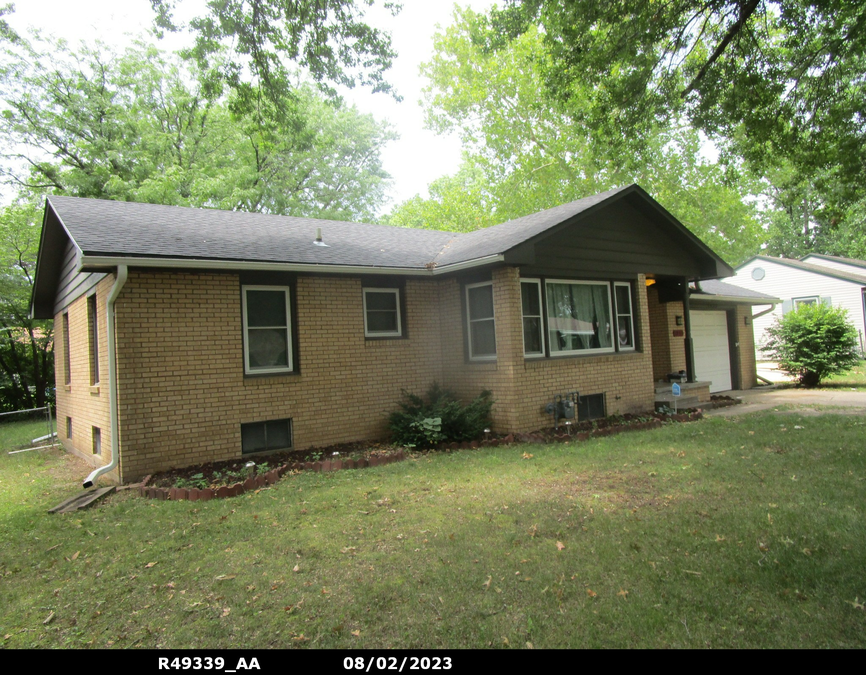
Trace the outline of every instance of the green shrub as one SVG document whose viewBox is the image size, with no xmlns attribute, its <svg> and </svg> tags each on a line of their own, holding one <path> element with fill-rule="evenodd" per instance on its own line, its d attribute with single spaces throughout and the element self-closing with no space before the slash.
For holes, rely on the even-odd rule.
<svg viewBox="0 0 866 675">
<path fill-rule="evenodd" d="M 463 405 L 451 392 L 442 389 L 435 382 L 428 391 L 425 399 L 404 391 L 405 401 L 400 403 L 401 410 L 393 412 L 388 419 L 393 442 L 403 445 L 421 447 L 430 447 L 440 442 L 470 441 L 481 438 L 485 428 L 490 426 L 490 415 L 493 403 L 491 391 L 484 391 L 467 405 Z"/>
<path fill-rule="evenodd" d="M 858 363 L 860 358 L 857 331 L 847 320 L 847 311 L 841 308 L 823 304 L 801 304 L 796 310 L 789 312 L 767 329 L 768 337 L 762 347 L 773 359 L 778 360 L 780 369 L 798 378 L 803 387 L 816 387 L 822 379 L 831 375 L 847 371 Z"/>
</svg>

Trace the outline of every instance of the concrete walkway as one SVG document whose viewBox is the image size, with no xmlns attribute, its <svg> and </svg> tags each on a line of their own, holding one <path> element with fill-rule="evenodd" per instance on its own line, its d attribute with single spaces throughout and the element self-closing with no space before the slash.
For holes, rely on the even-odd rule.
<svg viewBox="0 0 866 675">
<path fill-rule="evenodd" d="M 794 388 L 777 388 L 773 386 L 764 386 L 748 390 L 720 392 L 721 394 L 743 400 L 742 404 L 729 407 L 703 411 L 705 415 L 726 417 L 777 408 L 784 406 L 795 406 L 798 413 L 816 415 L 830 412 L 840 414 L 859 414 L 866 415 L 866 391 L 853 391 L 849 389 L 831 389 L 813 390 Z"/>
</svg>

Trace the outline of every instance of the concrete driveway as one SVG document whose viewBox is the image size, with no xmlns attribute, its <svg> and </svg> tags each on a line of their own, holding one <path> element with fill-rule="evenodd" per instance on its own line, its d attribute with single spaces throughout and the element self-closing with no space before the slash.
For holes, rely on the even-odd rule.
<svg viewBox="0 0 866 675">
<path fill-rule="evenodd" d="M 729 407 L 703 411 L 705 415 L 725 417 L 772 409 L 782 406 L 795 406 L 798 413 L 815 415 L 828 413 L 866 415 L 866 391 L 853 391 L 849 389 L 827 389 L 813 390 L 794 388 L 777 388 L 773 386 L 763 386 L 748 390 L 720 392 L 725 395 L 742 400 L 742 404 Z"/>
</svg>

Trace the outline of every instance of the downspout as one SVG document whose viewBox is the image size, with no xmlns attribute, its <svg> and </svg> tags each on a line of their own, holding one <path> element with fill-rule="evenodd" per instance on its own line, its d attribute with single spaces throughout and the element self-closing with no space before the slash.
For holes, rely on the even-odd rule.
<svg viewBox="0 0 866 675">
<path fill-rule="evenodd" d="M 119 465 L 119 433 L 117 395 L 116 342 L 115 321 L 115 303 L 127 279 L 128 273 L 128 266 L 120 263 L 117 267 L 117 277 L 106 301 L 108 358 L 109 372 L 109 398 L 111 453 L 111 461 L 107 464 L 94 470 L 85 480 L 83 484 L 84 489 L 92 487 L 100 476 L 113 470 Z"/>
<path fill-rule="evenodd" d="M 777 305 L 778 304 L 771 304 L 769 308 L 751 316 L 752 321 L 753 320 L 763 316 L 773 311 Z"/>
</svg>

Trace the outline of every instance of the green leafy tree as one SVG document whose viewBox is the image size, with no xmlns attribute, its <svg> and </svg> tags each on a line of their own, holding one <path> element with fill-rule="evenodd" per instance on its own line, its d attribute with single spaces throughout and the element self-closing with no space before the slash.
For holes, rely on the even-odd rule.
<svg viewBox="0 0 866 675">
<path fill-rule="evenodd" d="M 31 202 L 26 201 L 5 207 L 0 214 L 0 410 L 28 409 L 43 406 L 52 398 L 48 392 L 53 385 L 53 344 L 52 321 L 33 321 L 29 315 L 29 305 L 40 232 L 37 209 Z"/>
<path fill-rule="evenodd" d="M 508 43 L 492 49 L 496 36 L 487 17 L 468 10 L 456 10 L 454 25 L 436 36 L 433 60 L 422 68 L 430 83 L 426 91 L 428 125 L 438 132 L 459 134 L 465 149 L 465 160 L 460 172 L 430 184 L 430 199 L 415 198 L 395 207 L 388 222 L 436 227 L 436 222 L 454 230 L 476 229 L 633 182 L 641 184 L 721 255 L 735 264 L 758 251 L 762 234 L 754 207 L 740 196 L 747 190 L 720 165 L 702 156 L 700 135 L 686 124 L 656 125 L 643 144 L 620 153 L 584 121 L 583 112 L 594 94 L 588 86 L 579 99 L 563 102 L 552 97 L 544 84 L 551 57 L 543 35 L 531 26 Z"/>
<path fill-rule="evenodd" d="M 384 144 L 395 137 L 388 126 L 348 106 L 328 103 L 309 85 L 296 84 L 297 118 L 285 118 L 265 96 L 259 97 L 257 111 L 242 114 L 233 110 L 233 98 L 216 80 L 190 63 L 138 43 L 119 55 L 99 45 L 72 50 L 67 44 L 37 41 L 7 48 L 0 72 L 0 94 L 5 104 L 0 125 L 7 142 L 1 154 L 6 181 L 22 189 L 88 197 L 266 212 L 276 214 L 358 220 L 372 220 L 385 195 L 389 177 L 382 167 L 380 154 Z"/>
<path fill-rule="evenodd" d="M 156 25 L 163 30 L 177 31 L 186 28 L 196 35 L 195 45 L 189 52 L 206 71 L 211 69 L 224 46 L 231 45 L 233 56 L 229 59 L 217 59 L 216 69 L 238 95 L 237 103 L 246 111 L 256 106 L 255 88 L 262 88 L 280 106 L 292 97 L 292 72 L 285 66 L 286 60 L 296 63 L 329 94 L 335 96 L 334 84 L 353 87 L 357 84 L 371 86 L 374 91 L 392 91 L 383 76 L 396 55 L 391 46 L 390 34 L 369 25 L 365 20 L 365 10 L 374 4 L 373 0 L 240 0 L 233 2 L 214 0 L 207 3 L 205 13 L 191 21 L 188 27 L 177 25 L 172 15 L 178 0 L 150 0 L 156 14 Z M 399 4 L 385 1 L 383 7 L 395 14 L 400 10 Z M 246 73 L 252 74 L 252 85 L 246 78 Z"/>
<path fill-rule="evenodd" d="M 862 184 L 866 171 L 862 159 L 866 130 L 862 123 L 866 109 L 866 82 L 863 77 L 866 54 L 866 4 L 841 0 L 683 0 L 661 3 L 644 0 L 615 0 L 605 3 L 552 0 L 511 0 L 505 9 L 491 11 L 500 35 L 507 40 L 534 24 L 543 25 L 552 65 L 546 72 L 549 88 L 561 98 L 581 97 L 583 87 L 591 81 L 598 91 L 588 115 L 611 135 L 648 129 L 652 121 L 685 113 L 695 126 L 709 134 L 732 138 L 736 130 L 744 135 L 738 150 L 756 163 L 773 163 L 782 156 L 806 176 L 830 166 L 838 167 L 838 182 L 851 190 Z"/>
<path fill-rule="evenodd" d="M 773 359 L 778 360 L 780 369 L 797 377 L 803 386 L 814 387 L 830 375 L 847 371 L 858 363 L 861 357 L 858 345 L 857 331 L 848 320 L 846 310 L 826 304 L 801 304 L 798 308 L 777 319 L 767 330 L 767 338 L 762 348 Z"/>
</svg>

